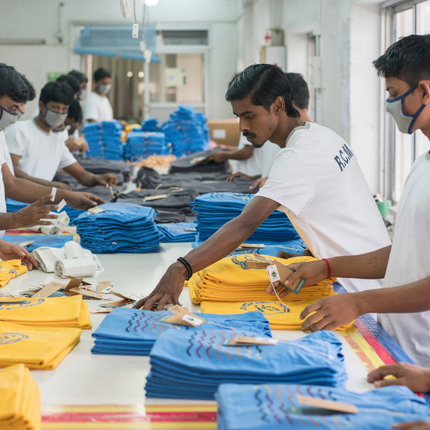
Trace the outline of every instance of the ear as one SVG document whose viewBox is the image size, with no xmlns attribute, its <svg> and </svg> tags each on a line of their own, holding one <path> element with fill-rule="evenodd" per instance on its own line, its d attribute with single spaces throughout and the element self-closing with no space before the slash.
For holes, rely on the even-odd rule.
<svg viewBox="0 0 430 430">
<path fill-rule="evenodd" d="M 283 98 L 284 97 L 278 96 L 272 105 L 274 112 L 278 115 L 283 111 L 285 111 L 285 102 Z"/>
<path fill-rule="evenodd" d="M 419 82 L 418 87 L 420 90 L 420 91 L 422 98 L 422 103 L 426 105 L 430 102 L 430 80 L 424 80 Z"/>
<path fill-rule="evenodd" d="M 43 102 L 41 101 L 40 100 L 38 106 L 41 113 L 43 108 L 44 111 L 45 110 L 45 106 Z"/>
</svg>

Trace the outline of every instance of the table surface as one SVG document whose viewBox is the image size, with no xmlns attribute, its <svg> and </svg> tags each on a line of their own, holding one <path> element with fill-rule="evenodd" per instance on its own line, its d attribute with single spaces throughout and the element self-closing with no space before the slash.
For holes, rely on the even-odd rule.
<svg viewBox="0 0 430 430">
<path fill-rule="evenodd" d="M 83 331 L 80 342 L 55 370 L 47 371 L 31 371 L 41 391 L 41 405 L 108 405 L 195 404 L 200 402 L 190 400 L 146 399 L 144 389 L 145 379 L 150 370 L 149 357 L 102 355 L 95 355 L 90 352 L 94 342 L 91 333 L 96 330 L 106 314 L 91 314 L 93 329 Z M 105 270 L 95 278 L 85 278 L 94 285 L 99 281 L 111 281 L 115 291 L 140 297 L 144 296 L 151 292 L 169 265 L 192 249 L 189 243 L 181 244 L 160 244 L 160 253 L 144 254 L 110 254 L 98 255 Z M 346 389 L 356 392 L 364 392 L 374 388 L 366 382 L 367 370 L 341 334 L 337 333 L 338 338 L 342 341 L 348 377 Z M 58 276 L 33 270 L 10 282 L 2 291 L 16 294 L 32 286 L 53 281 L 62 282 Z M 273 331 L 273 338 L 293 340 L 306 336 L 306 333 L 299 331 Z M 182 304 L 195 312 L 199 310 L 198 306 L 192 305 L 186 287 L 179 298 Z M 90 310 L 98 307 L 100 301 L 87 301 Z"/>
</svg>

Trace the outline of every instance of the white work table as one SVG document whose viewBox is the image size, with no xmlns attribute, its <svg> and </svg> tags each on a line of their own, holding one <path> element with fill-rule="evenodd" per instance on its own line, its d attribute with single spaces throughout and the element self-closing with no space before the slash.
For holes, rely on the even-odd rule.
<svg viewBox="0 0 430 430">
<path fill-rule="evenodd" d="M 41 405 L 138 405 L 160 403 L 164 404 L 197 403 L 193 400 L 145 399 L 144 387 L 147 374 L 150 372 L 149 357 L 98 355 L 90 353 L 95 340 L 90 336 L 97 328 L 106 314 L 91 314 L 93 330 L 84 330 L 79 343 L 74 349 L 59 365 L 56 369 L 49 371 L 31 371 L 41 391 Z M 143 297 L 152 291 L 169 265 L 188 252 L 192 248 L 189 243 L 182 244 L 161 244 L 159 253 L 145 254 L 112 254 L 98 255 L 105 270 L 95 278 L 85 278 L 94 285 L 99 281 L 111 281 L 117 292 L 132 294 Z M 338 338 L 342 341 L 348 376 L 346 389 L 357 392 L 364 392 L 374 388 L 366 380 L 367 372 L 364 366 L 343 337 L 337 332 Z M 47 274 L 36 270 L 25 274 L 9 283 L 2 291 L 16 294 L 33 286 L 52 281 L 65 282 L 54 274 Z M 274 338 L 293 340 L 303 337 L 307 334 L 299 331 L 272 331 Z M 188 293 L 188 289 L 184 289 L 179 301 L 191 310 L 198 311 L 198 306 L 192 305 Z M 90 309 L 96 309 L 100 302 L 89 300 L 88 304 Z M 285 366 L 290 365 L 286 361 Z"/>
</svg>

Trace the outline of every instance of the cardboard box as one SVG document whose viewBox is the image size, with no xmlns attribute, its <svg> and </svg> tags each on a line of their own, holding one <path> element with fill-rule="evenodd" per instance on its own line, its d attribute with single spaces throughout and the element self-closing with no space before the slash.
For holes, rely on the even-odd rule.
<svg viewBox="0 0 430 430">
<path fill-rule="evenodd" d="M 210 138 L 218 144 L 223 145 L 233 146 L 237 147 L 239 142 L 241 133 L 240 133 L 238 120 L 234 118 L 235 119 L 208 120 L 208 124 L 210 131 Z"/>
</svg>

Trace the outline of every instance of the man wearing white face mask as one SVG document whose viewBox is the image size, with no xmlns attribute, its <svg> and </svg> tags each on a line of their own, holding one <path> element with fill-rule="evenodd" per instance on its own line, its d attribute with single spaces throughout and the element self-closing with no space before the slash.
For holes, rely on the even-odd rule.
<svg viewBox="0 0 430 430">
<path fill-rule="evenodd" d="M 323 261 L 290 265 L 294 271 L 288 280 L 290 284 L 300 277 L 311 278 L 316 282 L 327 277 L 327 273 L 341 278 L 385 278 L 382 289 L 342 295 L 320 300 L 306 308 L 300 317 L 304 318 L 316 311 L 303 323 L 302 328 L 310 327 L 312 331 L 336 328 L 366 313 L 378 313 L 378 320 L 389 334 L 394 338 L 413 360 L 422 366 L 430 368 L 430 226 L 429 222 L 430 204 L 430 151 L 417 158 L 412 167 L 399 203 L 393 245 L 367 254 L 356 256 L 329 258 L 327 262 Z M 384 79 L 389 96 L 386 102 L 386 109 L 393 117 L 400 132 L 410 134 L 419 129 L 430 140 L 430 35 L 412 35 L 402 39 L 390 46 L 384 54 L 373 63 L 378 73 Z M 372 375 L 371 382 L 379 379 L 382 374 Z"/>
<path fill-rule="evenodd" d="M 113 121 L 113 111 L 109 100 L 106 96 L 111 87 L 112 79 L 110 72 L 103 68 L 98 68 L 94 74 L 94 84 L 95 82 L 94 90 L 85 100 L 83 109 L 84 113 L 84 122 L 96 122 L 100 123 L 103 121 Z"/>
<path fill-rule="evenodd" d="M 56 82 L 49 82 L 41 91 L 39 106 L 40 112 L 37 118 L 18 122 L 6 129 L 6 140 L 13 163 L 16 176 L 43 185 L 51 187 L 53 186 L 68 189 L 67 185 L 52 182 L 53 178 L 58 171 L 63 169 L 85 186 L 117 184 L 117 178 L 114 174 L 95 175 L 83 169 L 77 162 L 64 143 L 61 134 L 52 132 L 53 128 L 58 127 L 63 124 L 68 114 L 68 109 L 74 98 L 74 94 L 69 85 Z"/>
</svg>

